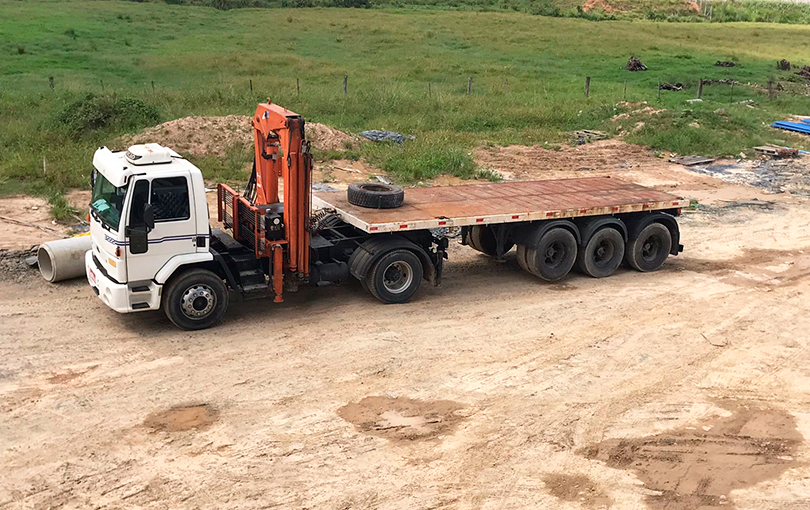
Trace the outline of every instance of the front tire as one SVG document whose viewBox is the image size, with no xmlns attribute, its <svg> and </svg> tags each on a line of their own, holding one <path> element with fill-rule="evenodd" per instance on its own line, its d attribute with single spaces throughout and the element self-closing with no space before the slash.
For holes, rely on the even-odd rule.
<svg viewBox="0 0 810 510">
<path fill-rule="evenodd" d="M 421 262 L 417 256 L 411 251 L 401 249 L 392 251 L 382 256 L 370 269 L 364 283 L 371 294 L 380 301 L 387 304 L 402 303 L 407 301 L 417 292 L 423 277 L 423 270 Z"/>
<path fill-rule="evenodd" d="M 672 237 L 668 228 L 662 224 L 655 222 L 645 227 L 639 234 L 637 238 L 629 242 L 626 251 L 626 260 L 630 266 L 639 271 L 646 272 L 655 271 L 659 269 L 667 258 L 671 250 L 672 244 Z"/>
<path fill-rule="evenodd" d="M 176 326 L 186 330 L 197 330 L 209 328 L 221 320 L 227 310 L 229 297 L 227 288 L 222 279 L 213 272 L 203 269 L 191 269 L 182 273 L 171 281 L 164 290 L 162 306 L 165 314 Z"/>
</svg>

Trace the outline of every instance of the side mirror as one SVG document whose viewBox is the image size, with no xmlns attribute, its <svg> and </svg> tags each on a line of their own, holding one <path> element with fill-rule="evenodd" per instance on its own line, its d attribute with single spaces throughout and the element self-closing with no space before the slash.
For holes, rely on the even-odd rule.
<svg viewBox="0 0 810 510">
<path fill-rule="evenodd" d="M 154 212 L 152 204 L 148 203 L 144 205 L 142 218 L 144 223 L 147 228 L 147 231 L 151 231 L 155 226 L 155 221 Z"/>
</svg>

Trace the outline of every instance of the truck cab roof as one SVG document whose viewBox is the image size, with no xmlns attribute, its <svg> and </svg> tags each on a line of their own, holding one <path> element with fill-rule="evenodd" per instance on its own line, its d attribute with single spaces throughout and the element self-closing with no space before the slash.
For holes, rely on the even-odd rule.
<svg viewBox="0 0 810 510">
<path fill-rule="evenodd" d="M 112 184 L 117 187 L 125 185 L 133 175 L 166 176 L 192 172 L 200 173 L 199 169 L 173 150 L 155 143 L 131 146 L 127 151 L 112 151 L 106 147 L 101 147 L 94 153 L 93 166 Z"/>
</svg>

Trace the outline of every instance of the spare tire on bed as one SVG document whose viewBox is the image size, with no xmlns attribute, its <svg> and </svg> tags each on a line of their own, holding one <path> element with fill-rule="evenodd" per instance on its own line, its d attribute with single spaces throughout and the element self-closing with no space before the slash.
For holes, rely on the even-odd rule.
<svg viewBox="0 0 810 510">
<path fill-rule="evenodd" d="M 355 183 L 348 186 L 347 196 L 349 203 L 362 207 L 377 209 L 388 209 L 400 207 L 403 203 L 404 199 L 404 190 L 397 186 L 380 183 Z"/>
</svg>

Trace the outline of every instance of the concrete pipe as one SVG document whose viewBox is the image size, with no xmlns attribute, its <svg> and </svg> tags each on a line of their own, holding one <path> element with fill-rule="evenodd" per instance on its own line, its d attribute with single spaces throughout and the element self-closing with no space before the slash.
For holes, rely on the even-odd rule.
<svg viewBox="0 0 810 510">
<path fill-rule="evenodd" d="M 38 247 L 37 260 L 41 275 L 50 282 L 56 282 L 85 275 L 85 253 L 92 249 L 92 241 L 89 235 L 75 237 L 43 243 Z"/>
</svg>

